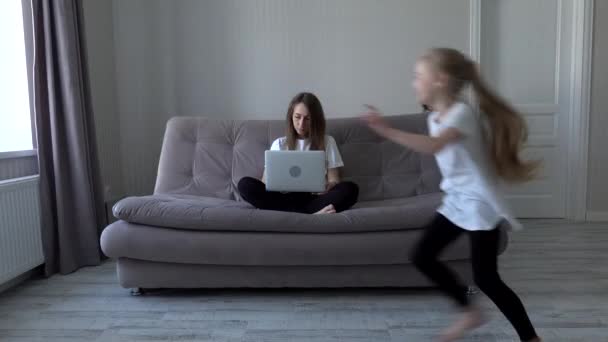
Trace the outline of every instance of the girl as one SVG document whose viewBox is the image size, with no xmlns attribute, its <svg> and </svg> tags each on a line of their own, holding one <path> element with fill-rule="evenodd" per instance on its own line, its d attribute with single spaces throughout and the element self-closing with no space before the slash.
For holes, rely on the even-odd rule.
<svg viewBox="0 0 608 342">
<path fill-rule="evenodd" d="M 303 193 L 292 193 L 270 192 L 265 190 L 265 170 L 261 180 L 250 177 L 245 177 L 238 182 L 238 191 L 244 199 L 256 207 L 262 209 L 317 214 L 329 214 L 343 211 L 350 208 L 356 203 L 358 196 L 358 186 L 351 182 L 340 182 L 339 168 L 344 166 L 341 156 L 334 138 L 324 133 L 326 124 L 323 108 L 317 97 L 311 93 L 300 93 L 293 98 L 287 110 L 287 135 L 276 140 L 272 143 L 271 150 L 325 150 L 327 167 L 327 187 L 325 192 L 321 194 Z"/>
<path fill-rule="evenodd" d="M 442 334 L 442 341 L 451 341 L 462 337 L 466 331 L 482 324 L 480 310 L 472 304 L 466 294 L 467 289 L 445 265 L 438 260 L 438 256 L 446 246 L 463 233 L 468 235 L 471 245 L 473 273 L 476 284 L 498 307 L 514 327 L 522 341 L 540 341 L 519 298 L 501 279 L 497 271 L 497 251 L 499 243 L 499 225 L 504 219 L 515 229 L 522 227 L 509 212 L 498 190 L 499 180 L 517 182 L 532 179 L 537 164 L 520 160 L 519 153 L 526 138 L 526 128 L 523 118 L 485 85 L 478 73 L 475 63 L 458 51 L 446 48 L 434 48 L 419 59 L 415 66 L 415 79 L 413 83 L 417 99 L 421 103 L 428 104 L 433 111 L 428 118 L 430 136 L 406 133 L 389 127 L 372 105 L 367 107 L 371 110 L 364 117 L 369 127 L 383 137 L 422 153 L 434 154 L 443 177 L 441 188 L 445 195 L 435 218 L 425 230 L 412 256 L 413 263 L 419 270 L 437 284 L 439 288 L 459 304 L 463 310 L 462 317 Z M 478 99 L 481 115 L 477 116 L 469 105 L 458 100 L 465 86 L 471 86 Z"/>
</svg>

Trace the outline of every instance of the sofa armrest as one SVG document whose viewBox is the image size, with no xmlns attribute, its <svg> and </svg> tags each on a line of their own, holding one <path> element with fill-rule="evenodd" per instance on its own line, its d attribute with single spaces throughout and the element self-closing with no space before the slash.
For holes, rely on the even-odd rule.
<svg viewBox="0 0 608 342">
<path fill-rule="evenodd" d="M 194 224 L 199 227 L 204 217 L 204 211 L 211 208 L 254 209 L 249 203 L 209 197 L 181 195 L 151 195 L 153 196 L 128 197 L 115 204 L 112 210 L 115 217 L 128 222 L 151 225 L 155 226 L 188 228 Z"/>
</svg>

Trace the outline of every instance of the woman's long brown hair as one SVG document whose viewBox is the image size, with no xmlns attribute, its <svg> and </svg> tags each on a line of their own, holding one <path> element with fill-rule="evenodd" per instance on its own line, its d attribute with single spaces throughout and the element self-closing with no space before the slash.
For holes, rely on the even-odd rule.
<svg viewBox="0 0 608 342">
<path fill-rule="evenodd" d="M 440 72 L 448 76 L 450 90 L 456 96 L 460 94 L 466 85 L 471 85 L 476 95 L 481 113 L 487 118 L 489 131 L 485 132 L 489 147 L 491 161 L 499 177 L 510 182 L 523 182 L 533 179 L 539 165 L 539 161 L 525 161 L 521 159 L 520 153 L 527 138 L 527 128 L 524 118 L 504 100 L 490 89 L 485 83 L 479 73 L 476 63 L 460 52 L 449 48 L 434 48 L 421 58 L 428 61 Z"/>
<path fill-rule="evenodd" d="M 293 124 L 293 115 L 295 107 L 300 103 L 305 105 L 309 111 L 310 119 L 309 137 L 311 150 L 325 150 L 325 136 L 326 122 L 324 112 L 321 104 L 318 98 L 313 93 L 303 92 L 296 95 L 291 101 L 288 108 L 286 117 L 287 125 L 287 131 L 286 133 L 288 149 L 291 150 L 295 150 L 298 135 Z"/>
</svg>

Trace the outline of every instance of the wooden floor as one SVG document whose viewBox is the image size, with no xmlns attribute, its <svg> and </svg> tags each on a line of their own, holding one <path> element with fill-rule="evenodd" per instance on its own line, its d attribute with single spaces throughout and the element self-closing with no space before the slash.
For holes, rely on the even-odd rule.
<svg viewBox="0 0 608 342">
<path fill-rule="evenodd" d="M 70 275 L 29 281 L 0 295 L 0 341 L 218 341 L 375 341 L 430 341 L 453 317 L 452 305 L 434 290 L 372 289 L 326 290 L 167 290 L 138 297 L 129 296 L 129 291 L 117 285 L 113 261 L 98 267 L 86 268 Z M 538 331 L 547 342 L 558 341 L 608 341 L 608 224 L 576 224 L 559 221 L 536 221 L 528 223 L 525 231 L 513 234 L 511 247 L 501 259 L 502 276 L 522 298 Z M 517 341 L 515 332 L 498 310 L 481 294 L 479 300 L 491 321 L 467 337 L 466 341 Z"/>
</svg>

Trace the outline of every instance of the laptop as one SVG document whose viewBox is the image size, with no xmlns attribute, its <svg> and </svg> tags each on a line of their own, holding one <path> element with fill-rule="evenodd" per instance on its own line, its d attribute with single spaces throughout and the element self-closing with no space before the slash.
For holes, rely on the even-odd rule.
<svg viewBox="0 0 608 342">
<path fill-rule="evenodd" d="M 321 192 L 325 191 L 326 185 L 326 164 L 325 151 L 265 151 L 266 179 L 266 191 L 294 192 Z"/>
</svg>

